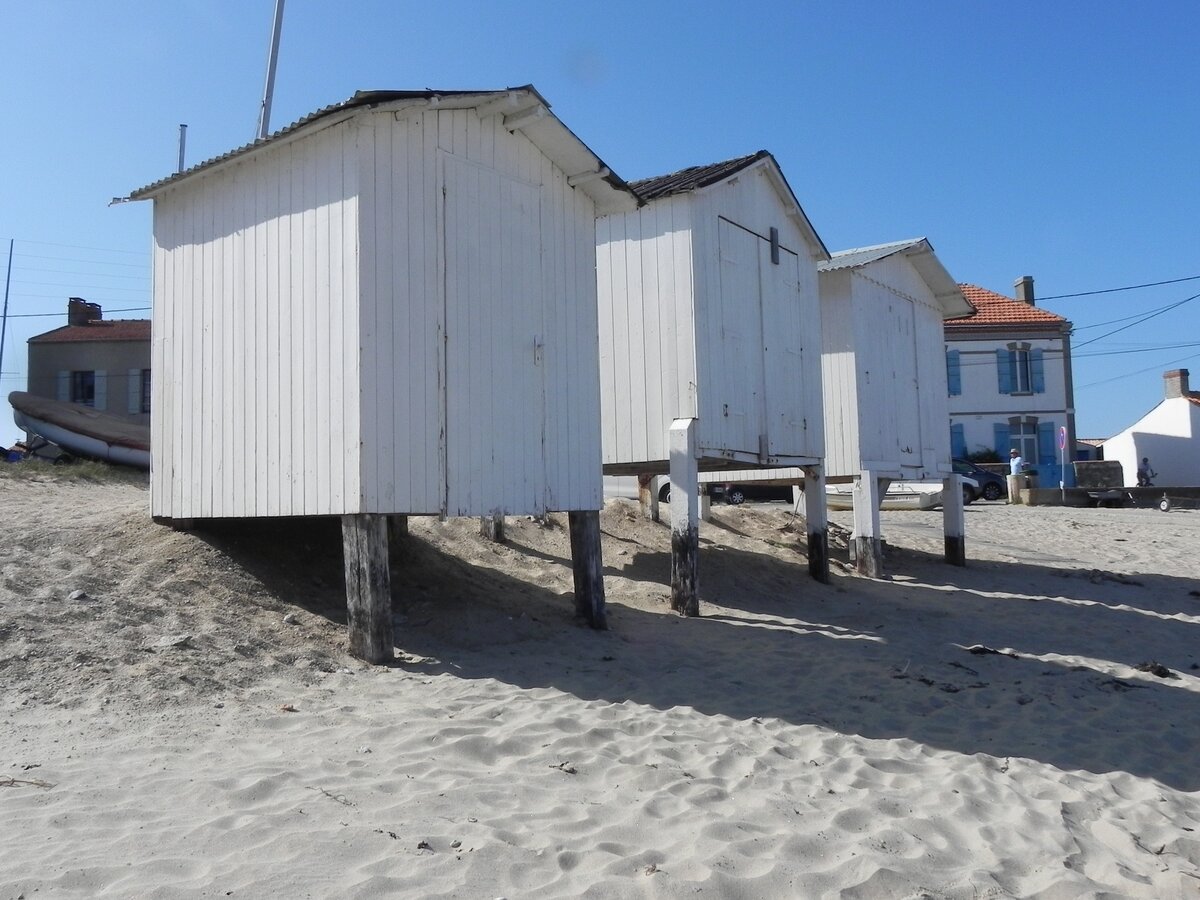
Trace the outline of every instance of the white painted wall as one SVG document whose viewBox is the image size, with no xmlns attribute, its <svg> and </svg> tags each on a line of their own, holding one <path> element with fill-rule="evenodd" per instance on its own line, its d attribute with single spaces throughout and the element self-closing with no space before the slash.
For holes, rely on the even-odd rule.
<svg viewBox="0 0 1200 900">
<path fill-rule="evenodd" d="M 355 253 L 358 213 L 354 131 L 345 125 L 324 129 L 305 140 L 277 144 L 206 175 L 177 185 L 155 200 L 151 503 L 153 514 L 175 518 L 311 515 L 361 511 L 359 424 L 359 287 Z"/>
<path fill-rule="evenodd" d="M 852 476 L 866 469 L 887 476 L 912 480 L 942 478 L 950 458 L 945 360 L 942 345 L 943 314 L 927 284 L 901 253 L 863 266 L 821 273 L 821 286 L 825 428 L 827 436 L 826 477 Z"/>
<path fill-rule="evenodd" d="M 698 417 L 698 445 L 705 458 L 759 462 L 760 435 L 767 435 L 768 455 L 781 464 L 819 459 L 825 450 L 820 408 L 819 311 L 814 249 L 785 207 L 764 161 L 708 188 L 651 202 L 637 212 L 602 217 L 597 224 L 597 279 L 599 291 L 605 465 L 662 462 L 668 458 L 667 435 L 672 419 Z M 770 227 L 780 230 L 781 265 L 769 260 Z"/>
<path fill-rule="evenodd" d="M 1135 424 L 1103 443 L 1105 461 L 1118 461 L 1122 464 L 1125 486 L 1136 486 L 1137 472 L 1141 458 L 1148 456 L 1152 470 L 1158 474 L 1153 480 L 1154 486 L 1200 486 L 1200 406 L 1186 398 L 1178 397 L 1164 400 Z"/>
<path fill-rule="evenodd" d="M 945 340 L 945 350 L 959 350 L 962 393 L 949 397 L 948 404 L 951 424 L 962 424 L 967 451 L 971 453 L 986 449 L 994 449 L 994 423 L 1006 423 L 1011 416 L 1034 416 L 1041 420 L 1053 422 L 1056 427 L 1066 425 L 1066 391 L 1062 341 L 1049 339 L 1019 339 L 1043 351 L 1045 382 L 1045 391 L 1041 393 L 1000 394 L 996 357 L 996 350 L 1006 348 L 1012 339 L 994 340 Z"/>
<path fill-rule="evenodd" d="M 171 187 L 155 200 L 154 449 L 152 504 L 155 514 L 176 518 L 377 513 L 536 514 L 549 510 L 597 509 L 602 505 L 594 205 L 526 136 L 504 129 L 502 113 L 481 119 L 475 109 L 432 109 L 412 104 L 359 112 L 320 130 L 294 136 Z"/>
</svg>

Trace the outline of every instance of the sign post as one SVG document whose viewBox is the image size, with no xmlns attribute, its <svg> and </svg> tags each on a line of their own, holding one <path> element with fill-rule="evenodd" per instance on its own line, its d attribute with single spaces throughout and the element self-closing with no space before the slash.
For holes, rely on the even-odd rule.
<svg viewBox="0 0 1200 900">
<path fill-rule="evenodd" d="M 1057 437 L 1058 447 L 1060 451 L 1060 498 L 1065 505 L 1065 453 L 1067 442 L 1067 430 L 1065 426 L 1059 426 Z"/>
</svg>

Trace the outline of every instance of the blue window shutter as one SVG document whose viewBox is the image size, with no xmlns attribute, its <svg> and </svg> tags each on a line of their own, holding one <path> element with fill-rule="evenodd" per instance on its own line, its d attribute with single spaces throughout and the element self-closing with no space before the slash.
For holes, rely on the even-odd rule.
<svg viewBox="0 0 1200 900">
<path fill-rule="evenodd" d="M 1045 392 L 1045 382 L 1043 350 L 1039 348 L 1030 351 L 1030 360 L 1032 387 L 1034 393 L 1041 393 Z"/>
<path fill-rule="evenodd" d="M 963 424 L 952 424 L 950 428 L 952 457 L 962 458 L 966 456 L 966 448 L 964 430 Z"/>
<path fill-rule="evenodd" d="M 1010 448 L 1010 433 L 1008 424 L 994 423 L 994 441 L 996 453 L 1000 455 L 1002 459 L 1006 459 Z"/>
<path fill-rule="evenodd" d="M 1013 381 L 1011 368 L 1014 363 L 1011 352 L 1005 349 L 999 349 L 996 351 L 997 357 L 997 368 L 999 392 L 1003 394 L 1011 394 L 1013 389 L 1012 385 Z"/>
<path fill-rule="evenodd" d="M 949 395 L 956 396 L 961 394 L 961 374 L 960 351 L 956 350 L 951 350 L 947 352 L 947 374 Z"/>
<path fill-rule="evenodd" d="M 1057 453 L 1057 445 L 1056 428 L 1053 422 L 1039 422 L 1037 427 L 1038 435 L 1038 444 L 1039 464 L 1055 464 Z"/>
</svg>

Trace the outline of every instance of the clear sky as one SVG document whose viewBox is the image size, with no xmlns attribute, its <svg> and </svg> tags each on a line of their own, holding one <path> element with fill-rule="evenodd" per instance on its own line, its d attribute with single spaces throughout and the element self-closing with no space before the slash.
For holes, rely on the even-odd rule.
<svg viewBox="0 0 1200 900">
<path fill-rule="evenodd" d="M 569 2 L 410 3 L 405 0 L 287 0 L 272 120 L 275 129 L 362 89 L 497 88 L 533 82 L 567 124 L 622 177 L 631 180 L 767 149 L 775 155 L 820 235 L 832 251 L 926 235 L 953 277 L 1012 296 L 1014 279 L 1032 274 L 1039 298 L 1200 276 L 1200 4 L 1193 0 L 1069 3 L 932 0 L 925 2 Z M 275 0 L 42 0 L 0 6 L 0 266 L 16 240 L 1 390 L 24 389 L 27 338 L 65 323 L 66 297 L 76 295 L 102 303 L 108 318 L 147 317 L 150 300 L 150 204 L 107 204 L 175 170 L 179 123 L 187 123 L 189 165 L 219 154 L 254 138 Z M 1129 425 L 1160 400 L 1162 371 L 1190 365 L 1200 386 L 1200 298 L 1107 337 L 1106 333 L 1200 292 L 1200 279 L 1151 288 L 1040 303 L 1074 322 L 1078 434 L 1105 437 Z M 0 444 L 18 437 L 6 403 L 0 416 Z"/>
</svg>

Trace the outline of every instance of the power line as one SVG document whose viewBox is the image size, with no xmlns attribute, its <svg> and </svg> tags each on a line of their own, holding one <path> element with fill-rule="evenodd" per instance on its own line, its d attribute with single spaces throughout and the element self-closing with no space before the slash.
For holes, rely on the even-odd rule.
<svg viewBox="0 0 1200 900">
<path fill-rule="evenodd" d="M 1114 381 L 1119 381 L 1140 374 L 1161 369 L 1164 366 L 1172 366 L 1191 361 L 1200 357 L 1200 353 L 1194 355 L 1149 367 L 1087 384 L 1076 386 L 1076 390 L 1081 390 L 1110 383 Z"/>
<path fill-rule="evenodd" d="M 57 312 L 53 313 L 23 314 L 13 314 L 8 316 L 8 318 L 28 318 L 51 317 L 63 317 L 68 314 L 64 312 Z M 120 312 L 145 311 L 151 310 L 153 307 L 148 307 L 128 308 L 105 310 L 105 314 Z"/>
<path fill-rule="evenodd" d="M 1096 342 L 1127 329 L 1143 323 L 1164 313 L 1194 300 L 1200 297 L 1200 292 L 1176 303 L 1169 305 L 1147 315 L 1120 328 L 1115 329 L 1100 336 L 1078 344 L 1075 349 L 1078 349 L 1089 344 Z"/>
<path fill-rule="evenodd" d="M 1050 300 L 1071 298 L 1111 293 L 1186 282 L 1200 279 L 1200 274 L 1181 278 L 1114 288 L 1041 297 L 1036 298 L 1040 302 Z"/>
<path fill-rule="evenodd" d="M 102 248 L 51 242 L 17 239 L 24 244 L 31 244 L 43 246 L 59 247 L 69 249 L 78 249 L 96 252 L 102 252 L 121 253 L 133 255 L 144 255 L 145 251 L 134 251 L 122 249 L 110 248 Z"/>
</svg>

